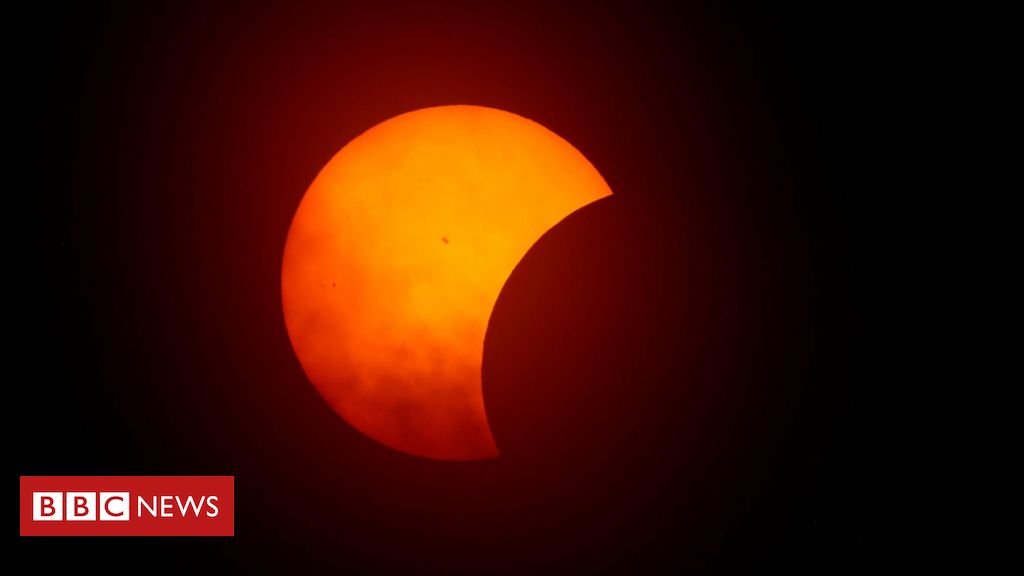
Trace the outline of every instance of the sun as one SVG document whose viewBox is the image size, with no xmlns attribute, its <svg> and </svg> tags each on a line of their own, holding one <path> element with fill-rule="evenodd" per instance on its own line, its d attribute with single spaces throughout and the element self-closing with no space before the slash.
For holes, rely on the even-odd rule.
<svg viewBox="0 0 1024 576">
<path fill-rule="evenodd" d="M 387 446 L 417 456 L 454 461 L 497 456 L 484 408 L 481 384 L 482 349 L 487 323 L 502 286 L 521 258 L 544 233 L 574 211 L 612 193 L 594 166 L 572 145 L 540 124 L 509 112 L 477 106 L 455 105 L 416 110 L 381 122 L 346 145 L 324 167 L 304 195 L 288 232 L 282 268 L 282 303 L 289 337 L 304 371 L 331 407 L 356 429 Z"/>
</svg>

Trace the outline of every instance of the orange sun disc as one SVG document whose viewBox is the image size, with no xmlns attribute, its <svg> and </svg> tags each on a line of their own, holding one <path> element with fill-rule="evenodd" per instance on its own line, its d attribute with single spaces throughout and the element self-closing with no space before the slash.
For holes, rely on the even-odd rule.
<svg viewBox="0 0 1024 576">
<path fill-rule="evenodd" d="M 452 460 L 481 459 L 498 455 L 484 408 L 481 379 L 484 334 L 498 294 L 515 266 L 539 237 L 571 213 L 612 193 L 600 174 L 575 147 L 541 125 L 514 114 L 484 107 L 459 105 L 419 109 L 380 123 L 346 145 L 324 167 L 304 195 L 288 232 L 282 268 L 283 311 L 290 340 L 304 371 L 331 407 L 356 429 L 387 446 L 416 456 Z"/>
</svg>

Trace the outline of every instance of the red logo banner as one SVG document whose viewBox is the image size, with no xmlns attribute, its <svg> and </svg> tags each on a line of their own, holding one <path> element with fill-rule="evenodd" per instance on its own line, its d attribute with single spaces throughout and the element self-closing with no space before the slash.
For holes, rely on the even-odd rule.
<svg viewBox="0 0 1024 576">
<path fill-rule="evenodd" d="M 20 532 L 22 536 L 234 536 L 234 476 L 21 476 L 20 481 Z"/>
</svg>

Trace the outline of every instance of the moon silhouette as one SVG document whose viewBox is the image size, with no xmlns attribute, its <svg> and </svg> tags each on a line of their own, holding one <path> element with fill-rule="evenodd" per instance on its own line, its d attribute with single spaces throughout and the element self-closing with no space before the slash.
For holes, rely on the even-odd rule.
<svg viewBox="0 0 1024 576">
<path fill-rule="evenodd" d="M 324 167 L 304 195 L 287 235 L 282 268 L 282 302 L 290 342 L 307 376 L 330 406 L 357 430 L 387 446 L 412 455 L 442 460 L 471 460 L 498 456 L 483 404 L 481 368 L 485 330 L 499 293 L 517 263 L 543 234 L 574 211 L 612 193 L 594 166 L 571 144 L 539 124 L 515 114 L 486 107 L 457 105 L 428 108 L 406 113 L 380 123 L 347 144 Z"/>
</svg>

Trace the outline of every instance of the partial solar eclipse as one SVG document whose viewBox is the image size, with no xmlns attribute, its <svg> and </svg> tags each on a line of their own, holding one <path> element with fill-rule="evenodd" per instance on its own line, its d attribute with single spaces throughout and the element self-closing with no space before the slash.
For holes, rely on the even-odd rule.
<svg viewBox="0 0 1024 576">
<path fill-rule="evenodd" d="M 443 460 L 470 460 L 498 456 L 483 404 L 481 369 L 485 329 L 500 291 L 518 262 L 543 234 L 573 212 L 612 193 L 600 174 L 578 150 L 548 129 L 518 115 L 491 108 L 459 105 L 428 108 L 406 113 L 380 123 L 344 146 L 325 166 L 307 190 L 295 214 L 286 241 L 282 270 L 282 294 L 284 317 L 293 348 L 307 376 L 332 408 L 357 430 L 387 446 L 412 455 Z"/>
</svg>

